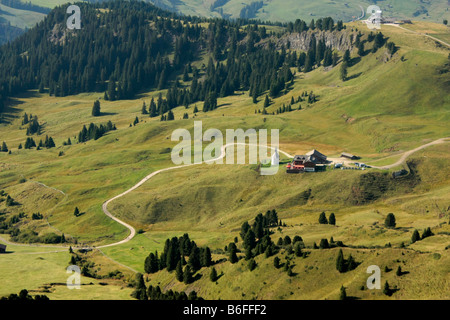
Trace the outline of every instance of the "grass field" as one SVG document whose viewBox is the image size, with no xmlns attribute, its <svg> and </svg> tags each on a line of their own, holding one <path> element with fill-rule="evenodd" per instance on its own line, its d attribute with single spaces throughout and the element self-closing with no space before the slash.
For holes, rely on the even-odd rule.
<svg viewBox="0 0 450 320">
<path fill-rule="evenodd" d="M 286 95 L 275 99 L 267 111 L 271 112 L 305 91 L 314 91 L 320 100 L 311 106 L 302 101 L 302 109 L 278 115 L 262 115 L 254 112 L 263 108 L 263 98 L 255 105 L 246 91 L 218 100 L 219 108 L 211 112 L 193 114 L 193 106 L 175 108 L 175 121 L 163 122 L 140 114 L 142 102 L 157 96 L 158 92 L 142 93 L 137 99 L 111 102 L 102 100 L 103 92 L 58 98 L 32 91 L 10 100 L 4 120 L 0 125 L 0 142 L 6 142 L 12 154 L 0 153 L 0 187 L 21 204 L 7 208 L 1 201 L 0 210 L 8 217 L 23 211 L 29 216 L 20 222 L 22 227 L 34 230 L 41 235 L 49 232 L 64 233 L 69 240 L 76 239 L 80 244 L 99 245 L 119 241 L 127 236 L 129 231 L 103 214 L 101 207 L 103 202 L 125 191 L 153 171 L 173 166 L 167 148 L 173 148 L 177 142 L 171 142 L 171 133 L 179 127 L 193 131 L 193 120 L 202 120 L 204 130 L 215 127 L 223 132 L 228 128 L 280 129 L 280 149 L 298 155 L 316 149 L 329 156 L 337 156 L 344 151 L 360 155 L 362 162 L 378 165 L 394 163 L 400 153 L 439 138 L 450 136 L 448 125 L 450 102 L 446 75 L 439 75 L 436 69 L 447 61 L 448 50 L 424 40 L 422 36 L 393 27 L 386 27 L 381 31 L 400 48 L 394 56 L 388 58 L 385 48 L 369 53 L 349 69 L 350 80 L 343 82 L 339 79 L 339 66 L 328 71 L 321 67 L 307 74 L 297 72 L 293 89 Z M 367 277 L 365 270 L 371 263 L 396 269 L 400 259 L 409 273 L 397 279 L 393 270 L 386 278 L 400 289 L 393 298 L 448 298 L 448 254 L 445 248 L 450 244 L 448 219 L 449 143 L 425 149 L 413 155 L 419 180 L 415 185 L 400 182 L 376 201 L 360 205 L 351 203 L 352 187 L 357 186 L 364 171 L 329 170 L 324 172 L 298 175 L 286 175 L 283 168 L 274 176 L 260 177 L 255 165 L 200 165 L 159 174 L 138 189 L 112 202 L 108 207 L 111 212 L 143 232 L 126 244 L 101 249 L 112 261 L 100 254 L 91 257 L 105 272 L 118 268 L 127 272 L 118 262 L 142 273 L 144 259 L 152 251 L 163 249 L 165 239 L 187 233 L 200 245 L 222 248 L 237 236 L 242 223 L 269 209 L 276 209 L 286 226 L 271 237 L 276 241 L 279 237 L 301 235 L 308 247 L 330 236 L 354 246 L 384 246 L 390 242 L 395 249 L 344 249 L 363 263 L 356 270 L 340 276 L 334 268 L 336 250 L 315 250 L 304 260 L 295 258 L 294 272 L 299 275 L 291 278 L 272 267 L 272 259 L 257 258 L 258 268 L 250 274 L 243 261 L 236 267 L 227 262 L 217 265 L 217 270 L 225 272 L 216 285 L 209 281 L 209 270 L 203 270 L 201 279 L 188 286 L 175 282 L 165 271 L 150 276 L 150 284 L 160 283 L 165 289 L 196 290 L 203 297 L 290 299 L 305 298 L 336 299 L 341 285 L 349 286 L 348 294 L 364 299 L 383 299 L 382 294 L 358 290 Z M 8 245 L 9 253 L 0 258 L 0 273 L 8 276 L 0 291 L 0 296 L 26 289 L 35 290 L 47 283 L 65 283 L 67 265 L 70 257 L 67 252 L 31 254 L 49 249 Z M 116 280 L 105 286 L 92 278 L 93 285 L 86 285 L 76 294 L 59 285 L 54 286 L 48 296 L 55 299 L 128 298 L 132 290 Z M 57 147 L 53 149 L 33 150 L 17 149 L 26 139 L 25 127 L 20 124 L 24 112 L 38 116 L 45 132 L 34 140 L 52 136 Z M 98 140 L 77 144 L 75 138 L 84 125 L 105 123 L 110 119 L 118 128 Z M 436 235 L 400 250 L 401 241 L 408 245 L 413 229 L 422 230 L 430 226 Z M 337 226 L 319 225 L 317 219 L 321 211 L 336 213 Z M 383 227 L 385 216 L 391 212 L 395 213 L 398 228 L 390 231 Z M 94 118 L 90 114 L 95 99 L 100 99 L 103 116 Z M 306 202 L 299 201 L 299 194 L 308 189 L 312 189 L 312 197 Z M 31 221 L 30 215 L 38 211 L 44 215 L 45 220 Z M 417 28 L 438 28 L 432 24 L 421 23 Z M 72 215 L 76 206 L 83 214 L 78 217 Z M 73 143 L 70 147 L 61 145 L 70 137 Z M 263 276 L 275 280 L 263 286 Z M 129 127 L 137 115 L 142 122 Z M 21 277 L 12 276 L 20 265 Z M 348 28 L 361 28 L 361 23 L 353 23 Z M 190 120 L 180 120 L 186 111 Z M 442 283 L 442 289 L 435 289 L 437 283 Z"/>
</svg>

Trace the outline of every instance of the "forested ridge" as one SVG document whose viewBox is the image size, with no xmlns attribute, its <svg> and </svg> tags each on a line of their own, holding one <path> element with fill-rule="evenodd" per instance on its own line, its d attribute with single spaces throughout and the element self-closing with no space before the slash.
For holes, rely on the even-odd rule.
<svg viewBox="0 0 450 320">
<path fill-rule="evenodd" d="M 267 26 L 241 19 L 237 20 L 211 19 L 179 16 L 144 2 L 116 0 L 97 4 L 79 3 L 82 13 L 82 30 L 66 30 L 67 15 L 65 6 L 58 7 L 51 11 L 45 20 L 11 43 L 0 47 L 0 94 L 3 101 L 6 96 L 13 96 L 30 88 L 56 96 L 64 96 L 86 92 L 105 92 L 104 97 L 109 100 L 133 98 L 135 94 L 144 89 L 169 89 L 166 97 L 161 97 L 150 109 L 150 116 L 158 116 L 179 105 L 187 106 L 198 101 L 204 101 L 203 112 L 217 108 L 217 98 L 233 94 L 238 90 L 248 90 L 256 104 L 259 95 L 268 90 L 273 97 L 287 92 L 286 88 L 293 79 L 292 66 L 304 71 L 310 71 L 313 65 L 323 62 L 331 64 L 331 48 L 327 47 L 322 40 L 313 38 L 310 52 L 299 55 L 283 47 L 278 51 L 274 42 L 285 32 L 303 32 L 310 29 L 339 30 L 343 28 L 342 22 L 335 23 L 331 18 L 319 19 L 308 24 L 300 20 L 285 25 L 287 30 L 275 35 L 267 31 Z M 200 59 L 205 55 L 209 56 L 209 62 L 200 69 L 190 65 Z"/>
</svg>

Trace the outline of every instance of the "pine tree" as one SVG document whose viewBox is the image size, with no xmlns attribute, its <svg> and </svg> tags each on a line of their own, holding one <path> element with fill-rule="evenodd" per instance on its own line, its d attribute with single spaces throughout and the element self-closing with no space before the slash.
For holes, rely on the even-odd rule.
<svg viewBox="0 0 450 320">
<path fill-rule="evenodd" d="M 269 107 L 270 103 L 270 101 L 268 95 L 265 96 L 264 104 L 264 108 L 265 108 Z"/>
<path fill-rule="evenodd" d="M 229 261 L 233 264 L 239 261 L 238 257 L 237 256 L 237 249 L 235 244 L 234 243 L 230 243 L 229 247 L 228 245 L 229 257 Z"/>
<path fill-rule="evenodd" d="M 340 300 L 346 300 L 347 298 L 346 290 L 344 286 L 341 286 L 340 293 L 339 301 Z"/>
<path fill-rule="evenodd" d="M 194 246 L 191 251 L 189 258 L 188 264 L 193 271 L 196 271 L 200 269 L 201 268 L 200 253 L 200 249 L 196 246 Z"/>
<path fill-rule="evenodd" d="M 343 254 L 342 249 L 340 249 L 338 255 L 336 262 L 336 269 L 341 273 L 345 272 L 346 271 L 345 260 Z"/>
<path fill-rule="evenodd" d="M 175 271 L 176 269 L 176 278 L 179 282 L 183 282 L 184 278 L 183 270 L 182 267 L 182 263 L 180 259 L 178 262 Z"/>
<path fill-rule="evenodd" d="M 143 115 L 149 114 L 148 113 L 147 108 L 144 100 L 142 107 L 141 112 Z"/>
<path fill-rule="evenodd" d="M 257 265 L 254 259 L 252 258 L 251 258 L 248 263 L 248 267 L 250 271 L 253 271 L 256 267 Z"/>
<path fill-rule="evenodd" d="M 212 262 L 212 260 L 211 251 L 209 247 L 206 247 L 203 251 L 201 265 L 203 267 L 207 267 L 211 266 Z"/>
<path fill-rule="evenodd" d="M 297 257 L 301 257 L 303 254 L 301 246 L 299 242 L 296 242 L 294 246 L 294 253 Z"/>
<path fill-rule="evenodd" d="M 172 111 L 173 110 L 169 110 L 167 117 L 167 121 L 175 120 L 174 119 L 174 115 Z"/>
<path fill-rule="evenodd" d="M 365 52 L 364 47 L 364 42 L 361 41 L 358 45 L 358 55 L 360 56 L 364 56 Z"/>
<path fill-rule="evenodd" d="M 100 101 L 98 100 L 97 99 L 94 103 L 92 110 L 92 116 L 96 117 L 101 115 L 100 105 Z"/>
<path fill-rule="evenodd" d="M 320 224 L 328 224 L 328 221 L 326 217 L 325 212 L 322 212 L 319 217 L 319 220 L 318 220 Z"/>
<path fill-rule="evenodd" d="M 210 280 L 213 282 L 217 281 L 218 277 L 218 275 L 216 269 L 213 267 L 211 270 L 210 276 Z"/>
<path fill-rule="evenodd" d="M 398 268 L 396 272 L 397 277 L 398 276 L 401 276 L 402 275 L 402 271 L 401 266 L 398 266 Z"/>
<path fill-rule="evenodd" d="M 4 143 L 3 141 L 2 146 L 0 151 L 3 152 L 8 152 L 8 148 L 5 142 Z"/>
<path fill-rule="evenodd" d="M 335 225 L 336 223 L 336 221 L 334 213 L 331 213 L 329 217 L 328 222 L 330 225 Z"/>
<path fill-rule="evenodd" d="M 281 264 L 280 266 L 280 261 L 279 257 L 276 256 L 274 259 L 274 267 L 278 269 L 279 267 L 280 269 Z"/>
<path fill-rule="evenodd" d="M 340 73 L 340 78 L 342 81 L 346 81 L 347 79 L 348 73 L 347 69 L 348 67 L 346 62 L 343 62 L 341 66 Z"/>
<path fill-rule="evenodd" d="M 330 247 L 329 244 L 328 240 L 326 239 L 321 239 L 319 246 L 320 249 L 328 249 Z"/>
<path fill-rule="evenodd" d="M 254 248 L 256 244 L 255 234 L 254 234 L 253 230 L 249 229 L 248 230 L 244 238 L 244 243 L 243 243 L 245 248 L 250 250 Z"/>
<path fill-rule="evenodd" d="M 78 217 L 80 213 L 78 207 L 76 207 L 74 211 L 74 216 Z"/>
<path fill-rule="evenodd" d="M 396 224 L 395 217 L 393 213 L 389 213 L 386 218 L 385 221 L 385 227 L 388 228 L 395 228 Z"/>
<path fill-rule="evenodd" d="M 191 270 L 191 268 L 189 264 L 188 263 L 185 267 L 183 275 L 183 281 L 185 284 L 189 284 L 192 283 L 193 279 L 193 274 Z"/>
<path fill-rule="evenodd" d="M 414 231 L 411 239 L 411 243 L 415 243 L 417 241 L 421 240 L 420 234 L 419 233 L 417 229 L 415 230 Z"/>
</svg>

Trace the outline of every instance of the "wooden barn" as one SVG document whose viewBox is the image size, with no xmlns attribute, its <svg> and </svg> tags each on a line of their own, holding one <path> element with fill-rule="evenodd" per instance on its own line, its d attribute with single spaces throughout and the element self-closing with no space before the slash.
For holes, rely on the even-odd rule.
<svg viewBox="0 0 450 320">
<path fill-rule="evenodd" d="M 342 158 L 347 158 L 352 160 L 356 160 L 361 158 L 357 156 L 349 153 L 343 152 L 341 155 Z"/>
</svg>

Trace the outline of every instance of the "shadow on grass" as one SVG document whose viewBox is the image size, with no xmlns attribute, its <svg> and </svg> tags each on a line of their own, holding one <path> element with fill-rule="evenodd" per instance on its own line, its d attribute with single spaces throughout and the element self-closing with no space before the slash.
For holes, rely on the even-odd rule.
<svg viewBox="0 0 450 320">
<path fill-rule="evenodd" d="M 363 72 L 358 72 L 360 73 L 357 73 L 348 77 L 346 80 L 351 80 L 359 77 L 362 73 Z"/>
</svg>

